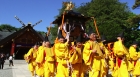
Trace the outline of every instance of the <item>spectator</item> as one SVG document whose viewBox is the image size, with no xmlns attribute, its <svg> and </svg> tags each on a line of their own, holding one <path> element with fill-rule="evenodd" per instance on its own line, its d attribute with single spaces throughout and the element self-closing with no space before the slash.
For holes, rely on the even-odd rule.
<svg viewBox="0 0 140 77">
<path fill-rule="evenodd" d="M 1 54 L 0 57 L 0 69 L 3 69 L 5 61 L 5 59 L 4 54 Z"/>
<path fill-rule="evenodd" d="M 13 63 L 13 58 L 12 54 L 9 58 L 9 66 L 12 66 L 10 65 L 14 66 Z"/>
</svg>

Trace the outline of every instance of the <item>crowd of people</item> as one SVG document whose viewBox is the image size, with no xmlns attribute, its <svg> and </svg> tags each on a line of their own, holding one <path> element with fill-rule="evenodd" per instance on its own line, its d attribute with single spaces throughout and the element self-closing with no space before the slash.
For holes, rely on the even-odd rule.
<svg viewBox="0 0 140 77">
<path fill-rule="evenodd" d="M 6 54 L 6 56 L 4 53 L 0 53 L 0 69 L 3 69 L 4 68 L 4 64 L 6 59 L 9 60 L 9 66 L 12 66 L 10 65 L 14 66 L 13 63 L 13 56 L 11 54 L 10 56 Z"/>
<path fill-rule="evenodd" d="M 124 34 L 123 32 L 117 35 L 117 40 L 119 40 L 112 43 L 105 43 L 106 39 L 102 37 L 101 37 L 100 41 L 98 38 L 97 40 L 97 35 L 92 31 L 91 30 L 88 34 L 88 40 L 83 40 L 83 36 L 81 33 L 78 37 L 75 41 L 76 42 L 70 42 L 68 38 L 65 42 L 65 38 L 62 36 L 62 32 L 60 29 L 58 36 L 55 41 L 54 45 L 52 47 L 47 37 L 45 39 L 42 43 L 42 46 L 38 46 L 40 45 L 37 43 L 30 49 L 28 53 L 24 55 L 25 60 L 28 62 L 29 69 L 32 75 L 32 76 L 37 75 L 40 77 L 84 77 L 87 73 L 88 71 L 88 77 L 108 77 L 109 72 L 114 77 L 128 77 L 133 76 L 131 77 L 136 77 L 140 76 L 140 53 L 136 50 L 137 46 L 138 48 L 139 42 L 132 40 L 134 41 L 130 47 L 129 49 L 124 46 Z"/>
</svg>

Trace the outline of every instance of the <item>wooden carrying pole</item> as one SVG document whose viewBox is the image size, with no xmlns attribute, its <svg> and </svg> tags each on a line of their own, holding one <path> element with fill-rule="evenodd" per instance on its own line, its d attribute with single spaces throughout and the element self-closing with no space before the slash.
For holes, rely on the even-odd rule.
<svg viewBox="0 0 140 77">
<path fill-rule="evenodd" d="M 99 33 L 98 29 L 95 18 L 93 16 L 92 18 L 94 21 L 94 25 L 99 38 L 100 39 L 101 38 Z"/>
<path fill-rule="evenodd" d="M 62 21 L 60 28 L 60 30 L 62 30 L 64 22 L 65 12 L 64 10 L 63 14 Z"/>
<path fill-rule="evenodd" d="M 48 28 L 47 26 L 47 31 L 48 31 L 46 35 L 48 37 L 50 34 L 52 22 Z"/>
</svg>

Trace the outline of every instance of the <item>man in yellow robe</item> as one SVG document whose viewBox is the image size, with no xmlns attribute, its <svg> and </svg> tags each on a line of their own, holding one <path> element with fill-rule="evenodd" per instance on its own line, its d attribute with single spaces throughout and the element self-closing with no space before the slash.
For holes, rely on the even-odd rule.
<svg viewBox="0 0 140 77">
<path fill-rule="evenodd" d="M 98 42 L 97 41 L 97 35 L 91 30 L 89 30 L 89 36 L 90 40 L 86 42 L 84 47 L 83 54 L 83 59 L 86 65 L 88 65 L 90 70 L 89 73 L 89 77 L 100 77 L 101 65 L 101 61 L 103 54 L 100 46 Z"/>
<path fill-rule="evenodd" d="M 130 65 L 129 63 L 130 66 L 128 66 L 132 68 L 130 69 L 133 76 L 133 77 L 137 77 L 140 76 L 140 58 L 139 60 L 140 56 L 139 58 L 138 53 L 136 50 L 137 46 L 138 46 L 138 42 L 136 41 L 134 41 L 132 45 L 131 45 L 129 49 L 130 59 L 130 63 L 129 61 Z"/>
<path fill-rule="evenodd" d="M 72 72 L 72 77 L 84 77 L 83 68 L 82 57 L 83 43 L 83 38 L 82 34 L 80 34 L 76 41 L 76 48 L 73 44 L 73 46 L 70 52 L 70 57 L 69 61 L 72 65 L 72 69 L 73 67 Z"/>
<path fill-rule="evenodd" d="M 36 60 L 37 63 L 40 69 L 41 68 L 43 69 L 39 71 L 41 72 L 40 73 L 44 71 L 44 72 L 43 75 L 44 73 L 43 77 L 51 77 L 49 76 L 54 77 L 54 60 L 55 62 L 54 58 L 54 54 L 52 50 L 53 50 L 51 47 L 51 45 L 47 37 L 46 36 L 47 39 L 45 41 L 45 46 L 40 52 L 38 55 L 38 56 Z M 42 68 L 42 67 L 43 67 L 44 68 Z"/>
<path fill-rule="evenodd" d="M 116 57 L 116 61 L 114 69 L 112 74 L 113 76 L 114 77 L 129 77 L 128 67 L 128 63 L 129 53 L 127 48 L 123 45 L 124 37 L 124 32 L 120 33 L 117 37 L 118 41 L 117 40 L 114 44 L 113 50 L 114 54 Z"/>
<path fill-rule="evenodd" d="M 102 48 L 102 50 L 104 54 L 102 57 L 101 62 L 101 68 L 100 77 L 104 77 L 107 76 L 109 68 L 109 56 L 110 52 L 109 51 L 104 44 L 105 40 L 106 42 L 106 38 L 103 34 L 101 37 L 101 42 L 99 43 Z"/>
<path fill-rule="evenodd" d="M 43 77 L 44 75 L 44 64 L 42 63 L 38 63 L 38 62 L 40 59 L 38 56 L 41 52 L 42 51 L 43 51 L 46 45 L 46 40 L 49 39 L 45 37 L 44 42 L 43 40 L 42 44 L 38 49 L 37 58 L 36 61 L 37 65 L 36 68 L 36 72 L 37 76 Z"/>
<path fill-rule="evenodd" d="M 26 55 L 26 57 L 29 61 L 28 67 L 33 77 L 35 75 L 35 73 L 34 75 L 36 68 L 35 70 L 36 66 L 36 62 L 35 62 L 37 55 L 38 47 L 38 43 L 37 43 L 33 46 L 34 47 L 30 49 Z"/>
<path fill-rule="evenodd" d="M 55 51 L 56 61 L 58 62 L 57 69 L 56 77 L 68 77 L 69 76 L 68 63 L 69 57 L 68 50 L 69 52 L 68 48 L 68 44 L 69 40 L 68 38 L 66 43 L 65 40 L 63 36 L 62 37 L 62 32 L 60 29 L 58 36 L 58 38 L 59 42 L 55 44 Z"/>
</svg>

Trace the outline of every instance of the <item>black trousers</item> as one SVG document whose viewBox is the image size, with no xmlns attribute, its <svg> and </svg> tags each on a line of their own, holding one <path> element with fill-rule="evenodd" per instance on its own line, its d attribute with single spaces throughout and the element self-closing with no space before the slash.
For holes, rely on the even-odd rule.
<svg viewBox="0 0 140 77">
<path fill-rule="evenodd" d="M 13 60 L 9 60 L 9 66 L 11 66 L 12 65 L 13 67 Z"/>
<path fill-rule="evenodd" d="M 0 62 L 0 69 L 3 69 L 4 65 L 4 62 Z"/>
</svg>

